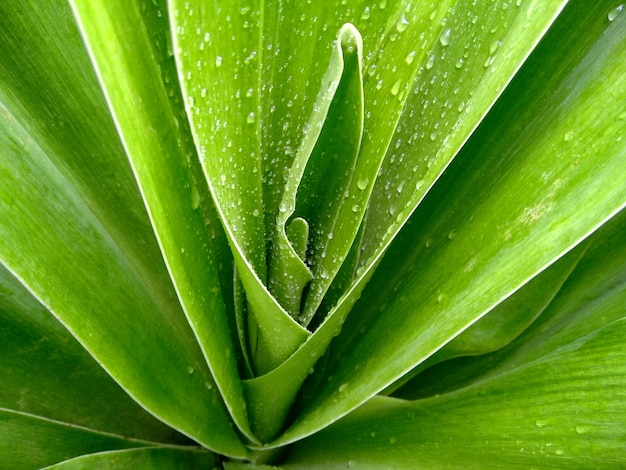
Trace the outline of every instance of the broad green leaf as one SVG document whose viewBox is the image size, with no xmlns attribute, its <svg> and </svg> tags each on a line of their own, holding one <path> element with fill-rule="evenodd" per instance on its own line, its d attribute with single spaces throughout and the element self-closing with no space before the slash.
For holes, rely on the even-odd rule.
<svg viewBox="0 0 626 470">
<path fill-rule="evenodd" d="M 167 50 L 167 17 L 161 9 L 122 2 L 78 2 L 72 2 L 83 34 L 101 81 L 119 132 L 131 162 L 180 300 L 228 408 L 238 426 L 249 438 L 254 439 L 248 426 L 232 341 L 223 298 L 220 294 L 220 281 L 210 234 L 206 221 L 213 216 L 200 209 L 200 203 L 210 199 L 200 169 L 192 163 L 196 157 L 185 127 L 177 121 L 184 112 L 178 95 L 173 99 L 176 76 L 173 60 Z"/>
<path fill-rule="evenodd" d="M 434 365 L 456 357 L 481 355 L 501 349 L 515 339 L 531 325 L 550 303 L 577 264 L 589 244 L 584 242 L 537 276 L 459 335 L 409 373 L 402 377 L 398 383 L 393 384 L 385 390 L 383 394 L 388 394 L 424 370 Z M 334 346 L 333 354 L 340 356 L 342 352 L 338 349 L 352 342 L 349 338 L 344 344 Z M 411 388 L 409 383 L 406 388 Z"/>
<path fill-rule="evenodd" d="M 284 444 L 323 427 L 359 405 L 418 365 L 550 264 L 618 211 L 626 200 L 623 166 L 626 148 L 622 136 L 626 83 L 620 66 L 626 59 L 626 38 L 623 19 L 607 20 L 608 2 L 591 11 L 584 5 L 572 2 L 488 118 L 422 204 L 385 257 L 344 329 L 363 332 L 334 366 L 322 373 L 320 388 L 287 432 L 275 444 Z M 556 64 L 549 77 L 543 76 L 546 60 L 557 60 L 552 51 L 558 48 L 562 61 Z M 578 21 L 582 14 L 588 21 Z"/>
<path fill-rule="evenodd" d="M 304 441 L 296 444 L 283 468 L 381 468 L 379 461 L 394 468 L 483 468 L 488 461 L 510 468 L 551 467 L 602 468 L 617 468 L 624 464 L 626 413 L 624 409 L 626 378 L 623 338 L 626 333 L 626 322 L 622 320 L 606 327 L 533 363 L 522 366 L 506 374 L 461 391 L 412 403 L 390 398 L 377 397 L 335 425 Z M 594 367 L 602 362 L 601 373 Z"/>
<path fill-rule="evenodd" d="M 292 354 L 308 335 L 307 331 L 294 321 L 267 290 L 264 217 L 262 190 L 262 161 L 258 128 L 261 86 L 259 64 L 262 16 L 258 5 L 242 7 L 234 2 L 219 6 L 197 1 L 193 2 L 171 1 L 170 16 L 179 77 L 195 144 L 216 207 L 229 239 L 241 281 L 245 287 L 248 303 L 248 322 L 250 351 L 258 375 L 271 370 Z"/>
<path fill-rule="evenodd" d="M 439 51 L 442 46 L 440 36 L 451 5 L 440 3 L 431 9 L 399 4 L 393 6 L 393 10 L 381 12 L 377 9 L 360 10 L 354 22 L 358 28 L 363 27 L 363 35 L 366 73 L 364 77 L 365 109 L 364 137 L 359 158 L 375 159 L 384 154 L 391 141 L 392 135 L 401 114 L 417 122 L 416 103 L 406 86 L 427 69 L 429 56 L 428 52 L 431 46 Z M 307 342 L 271 377 L 255 379 L 247 387 L 267 396 L 280 385 L 282 408 L 280 413 L 274 411 L 275 416 L 285 415 L 303 381 L 335 335 L 370 276 L 377 259 L 370 262 L 367 269 L 357 270 L 358 283 L 351 286 L 330 313 L 327 319 Z M 506 69 L 495 75 L 486 72 L 481 61 L 478 83 L 485 81 L 484 88 L 491 98 L 483 97 L 473 116 L 474 124 L 487 110 L 499 93 L 493 90 L 503 88 L 528 54 L 560 8 L 561 3 L 546 4 L 530 18 L 526 18 L 527 8 L 513 8 L 505 13 L 525 28 L 513 47 Z M 470 14 L 459 14 L 462 24 L 456 26 L 476 30 L 476 41 L 492 36 L 487 29 L 477 29 L 505 12 L 486 10 Z M 412 155 L 401 159 L 417 161 L 423 157 L 415 146 Z M 363 193 L 370 194 L 374 184 L 373 180 L 364 185 Z M 474 127 L 467 127 L 463 139 L 467 137 Z M 395 230 L 392 226 L 386 236 L 393 236 Z M 477 83 L 467 82 L 468 91 Z M 390 84 L 391 88 L 383 87 L 384 83 Z M 415 49 L 417 44 L 424 46 L 420 49 Z M 369 217 L 376 217 L 374 212 Z"/>
<path fill-rule="evenodd" d="M 145 269 L 161 263 L 158 256 L 146 265 L 142 264 L 145 254 L 137 253 L 116 228 L 115 205 L 91 207 L 92 189 L 86 189 L 89 172 L 73 172 L 108 143 L 110 134 L 97 135 L 99 120 L 85 116 L 87 135 L 99 144 L 71 152 L 58 145 L 57 131 L 43 125 L 49 117 L 48 109 L 57 105 L 62 108 L 72 104 L 73 91 L 79 90 L 85 101 L 94 100 L 98 105 L 97 110 L 105 116 L 102 96 L 94 93 L 93 76 L 69 73 L 74 69 L 66 64 L 76 55 L 76 63 L 87 63 L 67 7 L 53 4 L 44 10 L 28 4 L 28 14 L 20 17 L 21 7 L 11 10 L 12 28 L 6 38 L 15 33 L 19 39 L 6 45 L 39 39 L 49 45 L 37 54 L 29 56 L 37 68 L 50 69 L 67 68 L 62 80 L 48 79 L 35 83 L 3 80 L 0 97 L 3 125 L 0 131 L 0 174 L 3 182 L 0 188 L 0 260 L 41 303 L 52 312 L 120 385 L 145 408 L 165 422 L 210 447 L 214 445 L 225 454 L 243 456 L 246 452 L 233 430 L 205 362 L 178 304 L 171 296 L 171 285 L 163 289 Z M 29 89 L 43 90 L 43 101 L 19 100 Z M 28 37 L 24 36 L 23 24 L 28 24 Z M 113 139 L 112 149 L 120 148 Z M 188 413 L 189 408 L 196 410 L 193 416 Z M 115 179 L 109 182 L 115 191 Z M 94 180 L 99 173 L 90 174 Z"/>
<path fill-rule="evenodd" d="M 69 333 L 52 316 L 39 302 L 30 295 L 9 272 L 0 265 L 0 357 L 11 360 L 0 361 L 0 375 L 2 382 L 0 389 L 0 408 L 35 415 L 97 430 L 142 439 L 164 442 L 179 442 L 182 437 L 144 411 L 112 380 Z M 0 435 L 5 436 L 7 431 L 0 424 Z"/>
<path fill-rule="evenodd" d="M 440 5 L 425 19 L 422 4 L 408 5 L 379 47 L 387 52 L 369 65 L 367 86 L 380 90 L 374 100 L 383 103 L 372 109 L 372 130 L 368 132 L 363 151 L 382 151 L 385 155 L 381 170 L 374 186 L 361 248 L 361 264 L 364 268 L 383 252 L 434 183 L 456 155 L 567 2 L 562 0 L 539 2 L 451 2 L 447 6 Z M 380 125 L 385 111 L 393 107 L 387 103 L 400 100 L 404 106 L 391 135 L 386 127 Z M 413 73 L 402 72 L 413 69 Z"/>
<path fill-rule="evenodd" d="M 145 446 L 151 444 L 144 441 L 131 440 L 123 436 L 104 433 L 77 426 L 59 422 L 33 415 L 0 408 L 0 466 L 16 470 L 39 468 L 88 453 L 97 452 L 114 449 L 121 449 Z"/>
<path fill-rule="evenodd" d="M 623 236 L 626 225 L 626 212 L 622 212 L 592 237 L 590 248 L 537 322 L 508 347 L 495 353 L 463 362 L 462 367 L 440 367 L 448 376 L 427 375 L 422 378 L 426 389 L 430 380 L 444 379 L 453 388 L 437 390 L 437 396 L 412 402 L 396 399 L 376 398 L 319 434 L 296 444 L 283 468 L 298 467 L 333 468 L 350 464 L 356 468 L 371 468 L 373 461 L 399 468 L 438 468 L 461 465 L 465 468 L 479 468 L 492 461 L 509 468 L 550 467 L 602 468 L 623 466 L 626 440 L 626 355 L 622 344 L 626 328 L 626 267 L 623 262 L 626 252 Z"/>
<path fill-rule="evenodd" d="M 47 154 L 80 191 L 92 210 L 141 272 L 144 282 L 168 309 L 178 310 L 176 298 L 126 156 L 117 135 L 88 57 L 84 50 L 70 10 L 66 2 L 58 0 L 47 2 L 7 0 L 0 4 L 2 23 L 0 30 L 0 45 L 6 53 L 0 54 L 0 98 L 7 108 L 27 117 L 21 124 L 50 150 Z M 3 126 L 11 123 L 8 114 L 0 118 Z"/>
<path fill-rule="evenodd" d="M 493 353 L 475 357 L 455 359 L 432 367 L 397 392 L 400 397 L 415 398 L 445 392 L 483 381 L 488 377 L 497 375 L 518 363 L 520 357 L 527 362 L 534 361 L 563 344 L 576 342 L 590 331 L 600 329 L 625 317 L 623 297 L 625 288 L 626 270 L 623 260 L 626 255 L 626 246 L 623 242 L 623 235 L 626 228 L 626 211 L 622 211 L 609 221 L 591 238 L 589 248 L 558 294 L 534 324 L 517 339 L 507 347 Z"/>
<path fill-rule="evenodd" d="M 204 450 L 193 448 L 154 447 L 148 448 L 121 450 L 115 450 L 77 457 L 45 468 L 52 470 L 56 469 L 60 470 L 81 469 L 89 470 L 96 469 L 144 469 L 148 470 L 175 469 L 187 470 L 191 468 L 213 468 L 219 464 L 219 459 L 213 454 Z"/>
</svg>

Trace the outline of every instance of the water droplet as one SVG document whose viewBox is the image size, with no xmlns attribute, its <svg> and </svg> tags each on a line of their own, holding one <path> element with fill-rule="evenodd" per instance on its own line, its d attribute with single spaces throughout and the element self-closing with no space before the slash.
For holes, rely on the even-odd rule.
<svg viewBox="0 0 626 470">
<path fill-rule="evenodd" d="M 254 112 L 250 112 L 247 116 L 246 121 L 249 124 L 253 124 L 255 121 L 256 117 Z"/>
<path fill-rule="evenodd" d="M 542 428 L 548 425 L 548 421 L 544 419 L 537 419 L 535 422 L 535 423 L 538 428 Z"/>
<path fill-rule="evenodd" d="M 560 456 L 564 455 L 564 450 L 560 448 L 558 449 L 556 449 L 555 452 L 556 455 Z"/>
<path fill-rule="evenodd" d="M 383 80 L 381 78 L 376 84 L 376 89 L 379 90 L 382 88 L 383 84 Z"/>
<path fill-rule="evenodd" d="M 413 63 L 416 53 L 416 51 L 413 51 L 409 52 L 405 59 L 405 62 L 409 65 Z"/>
<path fill-rule="evenodd" d="M 346 383 L 342 384 L 339 388 L 339 392 L 342 393 L 347 389 L 348 385 L 349 384 Z"/>
<path fill-rule="evenodd" d="M 400 89 L 401 84 L 401 80 L 397 80 L 392 86 L 390 91 L 393 96 L 396 96 L 398 93 Z"/>
<path fill-rule="evenodd" d="M 245 15 L 250 11 L 250 7 L 249 6 L 245 6 L 240 8 L 240 13 L 241 15 Z"/>
<path fill-rule="evenodd" d="M 570 142 L 573 139 L 574 135 L 574 131 L 568 131 L 568 132 L 564 134 L 563 140 L 566 142 Z"/>
<path fill-rule="evenodd" d="M 456 234 L 455 230 L 453 230 L 449 232 L 447 237 L 450 241 L 451 240 L 456 236 Z"/>
<path fill-rule="evenodd" d="M 389 440 L 390 445 L 391 444 L 395 444 L 397 442 L 397 438 L 393 437 L 392 436 Z"/>
<path fill-rule="evenodd" d="M 366 6 L 361 16 L 362 21 L 363 20 L 367 20 L 369 19 L 371 15 L 370 8 Z"/>
<path fill-rule="evenodd" d="M 380 9 L 383 10 L 386 8 L 387 4 L 387 0 L 381 0 L 379 6 Z"/>
<path fill-rule="evenodd" d="M 246 95 L 248 98 L 253 96 L 254 91 L 253 88 L 249 88 L 246 93 Z"/>
<path fill-rule="evenodd" d="M 409 25 L 409 23 L 404 14 L 403 13 L 401 20 L 396 25 L 396 30 L 401 33 L 402 32 L 406 30 Z"/>
<path fill-rule="evenodd" d="M 279 206 L 279 210 L 281 213 L 285 213 L 287 210 L 286 204 L 283 202 L 281 202 Z"/>
<path fill-rule="evenodd" d="M 458 69 L 462 68 L 464 63 L 464 59 L 462 57 L 458 59 L 455 65 L 456 68 Z"/>
<path fill-rule="evenodd" d="M 609 12 L 607 16 L 609 21 L 613 22 L 622 11 L 624 6 L 622 3 L 615 8 Z"/>
<path fill-rule="evenodd" d="M 445 296 L 443 293 L 439 293 L 437 297 L 437 302 L 440 303 L 444 300 Z"/>
<path fill-rule="evenodd" d="M 216 56 L 215 61 L 215 66 L 220 68 L 223 62 L 223 58 L 220 56 Z"/>
<path fill-rule="evenodd" d="M 356 213 L 357 211 L 358 213 L 359 208 L 360 207 L 356 204 L 352 206 L 352 211 Z"/>
<path fill-rule="evenodd" d="M 193 374 L 194 372 L 194 368 L 190 366 L 188 366 L 187 369 L 188 374 Z"/>
<path fill-rule="evenodd" d="M 405 182 L 403 181 L 401 181 L 396 188 L 398 193 L 401 193 L 403 191 Z"/>
<path fill-rule="evenodd" d="M 199 193 L 195 185 L 193 187 L 192 185 L 191 200 L 191 205 L 193 210 L 195 210 L 199 207 L 200 199 Z"/>
<path fill-rule="evenodd" d="M 451 32 L 449 28 L 446 28 L 441 34 L 439 39 L 442 46 L 448 46 L 450 42 L 450 36 Z"/>
<path fill-rule="evenodd" d="M 226 182 L 226 178 L 225 174 L 221 174 L 220 176 L 220 180 L 223 184 L 224 183 Z"/>
<path fill-rule="evenodd" d="M 592 431 L 593 427 L 591 425 L 587 425 L 584 424 L 580 425 L 576 425 L 575 428 L 576 433 L 580 435 L 586 434 Z"/>
<path fill-rule="evenodd" d="M 426 248 L 429 248 L 430 247 L 432 242 L 431 243 L 431 239 L 426 239 L 426 240 L 424 244 Z"/>
<path fill-rule="evenodd" d="M 426 69 L 429 70 L 434 66 L 435 58 L 435 56 L 434 55 L 430 55 L 427 60 L 426 64 L 425 65 Z"/>
<path fill-rule="evenodd" d="M 497 40 L 495 40 L 490 44 L 489 55 L 493 55 L 501 45 L 501 42 Z"/>
<path fill-rule="evenodd" d="M 363 177 L 357 181 L 357 188 L 361 190 L 367 189 L 366 188 L 369 182 L 369 180 L 367 177 Z"/>
</svg>

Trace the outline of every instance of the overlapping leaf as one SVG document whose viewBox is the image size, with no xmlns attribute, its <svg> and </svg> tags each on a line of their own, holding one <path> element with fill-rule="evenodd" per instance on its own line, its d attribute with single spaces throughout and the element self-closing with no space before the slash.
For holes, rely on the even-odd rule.
<svg viewBox="0 0 626 470">
<path fill-rule="evenodd" d="M 7 2 L 2 7 L 0 95 L 0 261 L 8 268 L 0 272 L 0 335 L 17 359 L 0 367 L 9 377 L 0 394 L 6 465 L 25 452 L 16 442 L 32 438 L 42 450 L 27 464 L 79 468 L 119 465 L 219 464 L 212 452 L 153 443 L 180 440 L 126 397 L 108 414 L 101 400 L 123 393 L 51 319 L 41 320 L 36 312 L 51 311 L 131 397 L 160 420 L 212 450 L 235 458 L 268 461 L 285 456 L 287 467 L 371 465 L 378 462 L 399 466 L 479 465 L 490 452 L 512 467 L 565 462 L 618 464 L 624 441 L 624 358 L 623 214 L 586 242 L 580 242 L 622 209 L 626 200 L 624 125 L 626 104 L 626 21 L 612 2 L 557 1 L 475 2 L 264 2 L 234 3 L 173 0 L 169 3 L 72 0 L 73 14 L 63 3 Z M 20 365 L 53 352 L 41 379 L 47 391 L 34 393 L 42 366 L 24 371 Z M 89 384 L 66 391 L 55 375 L 68 373 Z M 81 404 L 79 410 L 53 409 L 72 396 Z M 533 50 L 556 16 L 560 17 L 538 49 Z M 91 58 L 85 54 L 74 21 L 78 24 Z M 397 398 L 371 398 L 383 390 Z M 298 441 L 290 454 L 279 448 Z M 531 59 L 508 85 L 531 51 Z"/>
<path fill-rule="evenodd" d="M 626 188 L 622 175 L 625 148 L 622 136 L 625 85 L 621 67 L 626 49 L 625 25 L 618 19 L 612 22 L 607 19 L 608 4 L 596 8 L 593 22 L 579 23 L 582 5 L 574 4 L 563 12 L 560 21 L 485 123 L 462 152 L 455 164 L 423 203 L 385 258 L 345 327 L 346 334 L 336 339 L 347 346 L 334 367 L 321 372 L 322 384 L 296 422 L 277 442 L 285 443 L 330 422 L 365 401 L 439 349 L 578 242 L 624 205 Z M 540 73 L 556 46 L 563 52 L 563 62 L 555 66 L 549 80 Z"/>
<path fill-rule="evenodd" d="M 459 363 L 459 367 L 438 367 L 441 373 L 424 376 L 422 385 L 447 383 L 450 389 L 440 388 L 435 396 L 413 402 L 386 398 L 376 398 L 352 414 L 316 436 L 296 444 L 283 468 L 309 468 L 312 461 L 315 468 L 376 467 L 370 462 L 383 462 L 396 468 L 437 468 L 455 466 L 461 461 L 464 468 L 479 468 L 490 460 L 514 469 L 541 466 L 614 467 L 623 463 L 623 447 L 626 440 L 626 357 L 622 341 L 626 330 L 626 272 L 623 260 L 626 254 L 623 236 L 626 225 L 626 213 L 622 213 L 592 237 L 590 248 L 538 321 L 509 347 L 489 355 Z"/>
<path fill-rule="evenodd" d="M 227 454 L 246 455 L 245 449 L 235 434 L 200 350 L 169 285 L 161 281 L 165 272 L 153 238 L 146 239 L 145 215 L 135 197 L 128 200 L 121 215 L 140 213 L 128 219 L 118 219 L 117 204 L 91 203 L 98 198 L 93 192 L 119 191 L 125 196 L 132 177 L 108 117 L 108 112 L 93 76 L 74 66 L 81 63 L 86 71 L 91 69 L 67 6 L 52 3 L 45 10 L 31 4 L 5 10 L 11 28 L 3 31 L 4 44 L 17 55 L 24 42 L 46 42 L 47 48 L 35 43 L 32 51 L 22 59 L 26 67 L 58 70 L 61 76 L 36 74 L 27 81 L 11 75 L 3 79 L 0 98 L 3 124 L 0 130 L 0 141 L 2 185 L 0 191 L 0 243 L 1 261 L 70 331 L 131 396 L 162 420 L 210 447 L 214 445 Z M 71 132 L 59 139 L 55 130 L 49 127 L 49 110 L 56 107 L 69 114 L 59 122 L 79 127 L 76 147 Z M 119 184 L 127 185 L 117 189 L 117 176 L 101 181 L 102 167 L 119 171 Z M 73 89 L 89 105 L 83 110 L 68 91 Z M 43 99 L 24 98 L 31 89 L 40 92 Z M 25 34 L 23 24 L 32 28 Z"/>
<path fill-rule="evenodd" d="M 28 414 L 33 416 L 84 427 L 99 431 L 148 440 L 164 442 L 175 442 L 182 437 L 175 434 L 172 429 L 152 417 L 142 409 L 113 381 L 50 313 L 26 291 L 8 271 L 0 265 L 0 357 L 12 359 L 0 362 L 0 375 L 2 379 L 0 390 L 0 408 Z M 28 437 L 13 431 L 12 439 L 27 441 Z"/>
</svg>

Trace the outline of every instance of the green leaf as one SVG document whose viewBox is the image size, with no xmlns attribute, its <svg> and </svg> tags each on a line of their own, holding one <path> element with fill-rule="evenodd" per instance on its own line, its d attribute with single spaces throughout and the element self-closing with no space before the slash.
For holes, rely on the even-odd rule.
<svg viewBox="0 0 626 470">
<path fill-rule="evenodd" d="M 87 453 L 144 446 L 149 443 L 129 439 L 122 436 L 93 431 L 89 429 L 67 424 L 28 414 L 0 408 L 0 464 L 3 468 L 20 469 L 26 469 L 39 468 Z"/>
<path fill-rule="evenodd" d="M 384 259 L 343 329 L 347 332 L 359 332 L 354 342 L 346 347 L 347 354 L 333 359 L 335 365 L 319 372 L 322 385 L 287 432 L 275 444 L 285 444 L 317 430 L 350 411 L 418 365 L 561 256 L 621 208 L 626 198 L 623 168 L 625 143 L 621 137 L 626 87 L 620 65 L 626 58 L 624 23 L 619 18 L 610 23 L 605 16 L 610 7 L 601 4 L 592 14 L 584 5 L 573 4 L 560 16 L 559 21 L 448 171 L 422 203 Z M 558 48 L 564 61 L 557 63 L 548 78 L 544 75 L 546 60 L 555 61 L 554 48 Z M 577 21 L 584 14 L 590 22 Z M 576 137 L 568 133 L 577 128 Z"/>
<path fill-rule="evenodd" d="M 530 326 L 551 302 L 573 270 L 586 250 L 588 243 L 584 242 L 530 281 L 511 296 L 498 305 L 472 325 L 409 373 L 402 377 L 398 383 L 393 384 L 385 390 L 384 394 L 388 394 L 426 369 L 434 365 L 453 358 L 464 356 L 477 356 L 498 350 L 504 347 L 516 338 Z M 398 392 L 394 392 L 394 396 L 403 397 L 402 389 Z M 411 390 L 410 381 L 405 387 Z M 335 348 L 334 353 L 341 355 L 339 351 Z"/>
<path fill-rule="evenodd" d="M 103 86 L 121 137 L 130 159 L 179 298 L 229 410 L 238 426 L 248 438 L 254 439 L 249 429 L 224 302 L 220 292 L 220 281 L 210 234 L 205 221 L 214 214 L 199 210 L 201 201 L 210 199 L 200 169 L 191 163 L 197 158 L 186 128 L 179 123 L 177 116 L 184 118 L 184 110 L 179 96 L 173 97 L 176 74 L 173 59 L 168 53 L 167 23 L 161 10 L 154 7 L 141 8 L 137 2 L 131 9 L 126 2 L 73 2 L 78 21 Z M 160 132 L 145 132 L 146 129 L 160 129 Z"/>
<path fill-rule="evenodd" d="M 474 359 L 469 363 L 471 382 L 462 381 L 465 371 L 460 367 L 439 369 L 450 374 L 449 383 L 456 383 L 456 387 L 430 398 L 410 402 L 396 399 L 376 398 L 327 429 L 295 445 L 283 468 L 307 468 L 307 462 L 315 462 L 316 468 L 333 468 L 351 463 L 355 468 L 369 468 L 371 462 L 381 462 L 399 468 L 439 468 L 462 463 L 464 467 L 478 468 L 491 460 L 511 468 L 525 468 L 537 466 L 568 466 L 575 462 L 576 467 L 619 466 L 624 460 L 623 450 L 626 439 L 626 356 L 623 346 L 623 338 L 626 331 L 626 268 L 622 260 L 626 255 L 623 234 L 626 227 L 626 211 L 622 213 L 592 237 L 591 247 L 538 321 L 509 347 L 495 353 Z M 428 381 L 443 377 L 425 376 L 423 382 L 428 388 Z"/>
<path fill-rule="evenodd" d="M 116 187 L 114 178 L 104 187 L 96 181 L 102 172 L 72 171 L 76 167 L 83 168 L 86 157 L 109 145 L 110 133 L 98 134 L 100 121 L 88 115 L 83 122 L 87 136 L 97 143 L 91 148 L 77 147 L 78 152 L 66 151 L 58 145 L 57 130 L 44 126 L 50 106 L 65 108 L 73 104 L 73 90 L 84 90 L 83 100 L 98 103 L 96 116 L 107 116 L 101 95 L 94 92 L 94 77 L 71 73 L 65 62 L 75 55 L 77 64 L 87 62 L 67 7 L 54 5 L 38 11 L 34 6 L 21 18 L 22 9 L 11 9 L 11 31 L 24 40 L 23 24 L 29 25 L 28 41 L 44 38 L 50 46 L 30 58 L 41 69 L 68 69 L 62 81 L 53 76 L 39 82 L 3 80 L 0 98 L 3 123 L 0 133 L 0 172 L 3 182 L 0 192 L 0 260 L 41 303 L 52 312 L 125 390 L 146 409 L 180 431 L 231 455 L 244 456 L 246 451 L 234 432 L 205 362 L 178 304 L 171 296 L 171 285 L 157 283 L 149 272 L 164 273 L 159 255 L 144 264 L 146 253 L 141 253 L 142 238 L 129 244 L 116 227 L 128 222 L 117 219 L 115 204 L 92 207 L 89 183 L 93 180 L 97 190 Z M 27 106 L 17 98 L 31 89 L 45 90 L 43 101 L 26 100 Z M 122 166 L 114 153 L 109 159 L 113 168 Z M 4 37 L 10 47 L 17 42 L 10 33 Z M 147 254 L 155 254 L 146 241 Z M 104 129 L 111 129 L 111 123 L 105 120 Z M 189 408 L 196 410 L 192 417 L 188 412 Z M 120 149 L 113 139 L 113 149 Z"/>
<path fill-rule="evenodd" d="M 387 32 L 381 39 L 382 43 L 371 49 L 383 48 L 383 44 L 394 52 L 388 57 L 381 53 L 377 56 L 367 50 L 368 27 L 369 17 L 355 23 L 365 27 L 364 40 L 366 47 L 366 70 L 375 72 L 365 76 L 365 136 L 360 153 L 378 155 L 390 142 L 392 134 L 382 134 L 390 128 L 394 129 L 408 94 L 394 89 L 395 95 L 388 89 L 383 90 L 377 86 L 381 76 L 376 74 L 378 70 L 387 75 L 391 76 L 392 64 L 386 63 L 392 57 L 396 59 L 410 57 L 408 61 L 398 60 L 394 65 L 405 74 L 405 81 L 409 82 L 427 60 L 427 51 L 422 51 L 416 63 L 414 55 L 409 55 L 411 51 L 396 52 L 396 48 L 403 44 L 408 45 L 415 44 L 422 27 L 426 29 L 433 47 L 439 47 L 442 19 L 448 11 L 446 5 L 440 5 L 435 11 L 411 10 L 409 17 L 415 20 L 414 27 L 406 28 L 403 22 L 407 18 L 405 10 L 410 7 L 398 7 L 390 16 L 394 21 L 389 20 L 386 26 Z M 371 275 L 371 271 L 361 270 L 357 272 L 360 282 L 349 289 L 326 320 L 310 339 L 287 361 L 275 373 L 273 378 L 267 377 L 252 381 L 246 386 L 258 389 L 265 388 L 264 392 L 255 392 L 269 394 L 271 389 L 283 396 L 282 403 L 288 408 L 293 401 L 301 383 L 306 377 L 331 340 L 337 333 L 345 317 Z M 518 42 L 519 50 L 515 49 L 520 61 L 525 57 L 558 9 L 554 5 L 551 15 L 537 15 L 532 23 L 532 27 L 526 29 L 527 43 Z M 519 63 L 506 74 L 497 75 L 502 87 L 509 80 Z M 377 125 L 375 129 L 368 129 L 369 118 Z M 374 181 L 369 181 L 364 191 L 371 191 Z M 473 17 L 461 16 L 468 25 Z M 488 88 L 494 88 L 494 79 L 490 78 Z M 371 34 L 376 38 L 376 33 L 381 34 L 380 30 L 373 29 Z M 407 115 L 413 116 L 411 109 L 404 109 Z M 396 41 L 401 33 L 405 41 Z M 526 17 L 520 17 L 520 21 L 527 22 Z M 395 35 L 393 40 L 388 35 Z M 378 78 L 374 83 L 372 77 Z M 408 39 L 415 37 L 414 42 Z M 420 56 L 424 61 L 419 62 Z"/>
<path fill-rule="evenodd" d="M 122 450 L 116 450 L 77 457 L 45 468 L 62 470 L 79 469 L 108 469 L 112 468 L 121 469 L 135 469 L 139 468 L 148 470 L 175 469 L 185 470 L 192 468 L 211 468 L 219 464 L 219 460 L 215 455 L 200 449 L 155 447 L 149 448 Z"/>
<path fill-rule="evenodd" d="M 173 1 L 170 13 L 178 71 L 195 144 L 216 207 L 229 239 L 241 281 L 245 287 L 248 303 L 248 321 L 250 352 L 258 374 L 266 373 L 287 358 L 308 336 L 308 332 L 294 321 L 267 290 L 264 217 L 262 190 L 262 161 L 258 127 L 261 86 L 259 73 L 260 17 L 259 9 L 230 4 L 219 7 L 202 2 Z M 237 104 L 229 102 L 233 95 L 237 96 Z"/>
<path fill-rule="evenodd" d="M 359 228 L 367 202 L 366 184 L 378 171 L 378 163 L 358 159 L 363 127 L 362 50 L 362 38 L 352 24 L 346 24 L 340 30 L 327 72 L 310 123 L 310 127 L 293 163 L 279 209 L 277 233 L 274 240 L 270 269 L 277 265 L 270 273 L 270 289 L 274 283 L 279 292 L 288 288 L 292 270 L 285 270 L 284 257 L 296 254 L 288 237 L 291 226 L 299 220 L 306 220 L 310 225 L 306 255 L 302 259 L 310 267 L 312 275 L 301 288 L 295 291 L 299 294 L 290 302 L 294 305 L 290 313 L 306 326 L 312 319 L 349 252 Z M 306 285 L 306 294 L 301 295 Z M 290 298 L 290 294 L 282 296 Z"/>
<path fill-rule="evenodd" d="M 382 168 L 374 186 L 361 248 L 361 267 L 370 267 L 383 252 L 435 182 L 454 158 L 497 99 L 567 2 L 562 0 L 508 3 L 486 2 L 477 3 L 451 2 L 446 5 L 439 2 L 431 13 L 420 4 L 408 4 L 377 48 L 386 52 L 372 62 L 367 72 L 366 93 L 371 104 L 371 130 L 366 121 L 366 139 L 362 152 L 385 152 Z M 386 121 L 386 114 L 391 111 L 394 121 Z M 403 108 L 394 107 L 394 101 L 402 101 Z M 394 122 L 393 126 L 380 125 L 386 122 Z"/>
<path fill-rule="evenodd" d="M 106 432 L 142 439 L 164 442 L 179 442 L 182 437 L 144 411 L 110 378 L 79 344 L 21 284 L 5 269 L 0 264 L 0 356 L 12 360 L 0 362 L 0 375 L 2 382 L 0 389 L 0 407 Z M 0 435 L 7 431 L 0 427 Z"/>
<path fill-rule="evenodd" d="M 464 468 L 482 468 L 486 462 L 496 462 L 509 468 L 526 468 L 538 466 L 617 467 L 624 463 L 626 417 L 625 400 L 626 374 L 623 338 L 626 333 L 626 321 L 622 320 L 606 326 L 529 364 L 518 365 L 513 370 L 458 392 L 415 402 L 407 402 L 390 398 L 377 397 L 341 421 L 313 437 L 296 444 L 283 468 L 345 468 L 347 464 L 358 468 L 378 468 L 378 462 L 397 468 L 439 468 L 460 465 Z M 601 372 L 595 367 L 600 361 L 602 365 Z"/>
<path fill-rule="evenodd" d="M 443 393 L 480 382 L 491 376 L 496 376 L 519 363 L 521 359 L 527 362 L 535 361 L 564 344 L 572 344 L 584 337 L 591 331 L 595 331 L 623 319 L 625 315 L 622 298 L 625 294 L 626 267 L 623 262 L 626 246 L 623 242 L 623 234 L 626 227 L 626 211 L 623 210 L 592 236 L 587 251 L 552 302 L 533 325 L 511 344 L 499 351 L 476 357 L 460 358 L 445 362 L 425 371 L 402 390 L 401 397 L 416 398 Z"/>
</svg>

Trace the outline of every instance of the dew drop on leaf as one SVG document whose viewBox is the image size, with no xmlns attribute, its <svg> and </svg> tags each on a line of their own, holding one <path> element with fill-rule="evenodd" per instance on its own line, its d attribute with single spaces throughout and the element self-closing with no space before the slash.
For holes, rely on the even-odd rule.
<svg viewBox="0 0 626 470">
<path fill-rule="evenodd" d="M 396 30 L 401 33 L 402 32 L 406 30 L 409 25 L 409 23 L 404 14 L 403 14 L 401 19 L 396 25 Z"/>
<path fill-rule="evenodd" d="M 489 55 L 493 55 L 501 45 L 501 42 L 497 40 L 495 40 L 490 44 Z"/>
<path fill-rule="evenodd" d="M 396 96 L 398 94 L 401 84 L 401 80 L 397 80 L 392 86 L 390 91 L 392 95 Z"/>
<path fill-rule="evenodd" d="M 451 32 L 449 28 L 446 28 L 441 34 L 439 39 L 442 46 L 448 46 L 450 42 L 450 36 Z"/>
<path fill-rule="evenodd" d="M 256 119 L 255 114 L 254 112 L 250 112 L 247 116 L 246 121 L 248 124 L 252 124 L 254 123 Z"/>
<path fill-rule="evenodd" d="M 215 61 L 215 66 L 217 67 L 221 67 L 223 62 L 223 58 L 220 56 L 216 56 Z"/>
<path fill-rule="evenodd" d="M 361 16 L 362 21 L 363 20 L 367 20 L 369 19 L 371 14 L 370 12 L 370 8 L 366 6 Z"/>
<path fill-rule="evenodd" d="M 615 8 L 609 12 L 607 16 L 609 21 L 613 22 L 622 11 L 624 6 L 622 3 Z"/>
<path fill-rule="evenodd" d="M 426 64 L 425 65 L 426 69 L 429 70 L 434 66 L 435 58 L 435 56 L 434 55 L 430 55 L 427 60 Z"/>
<path fill-rule="evenodd" d="M 416 53 L 416 51 L 413 51 L 409 52 L 405 59 L 405 62 L 408 64 L 406 65 L 410 65 L 413 63 Z"/>
<path fill-rule="evenodd" d="M 200 199 L 199 193 L 196 187 L 197 186 L 192 186 L 191 199 L 191 205 L 193 210 L 195 210 L 199 207 Z"/>
</svg>

